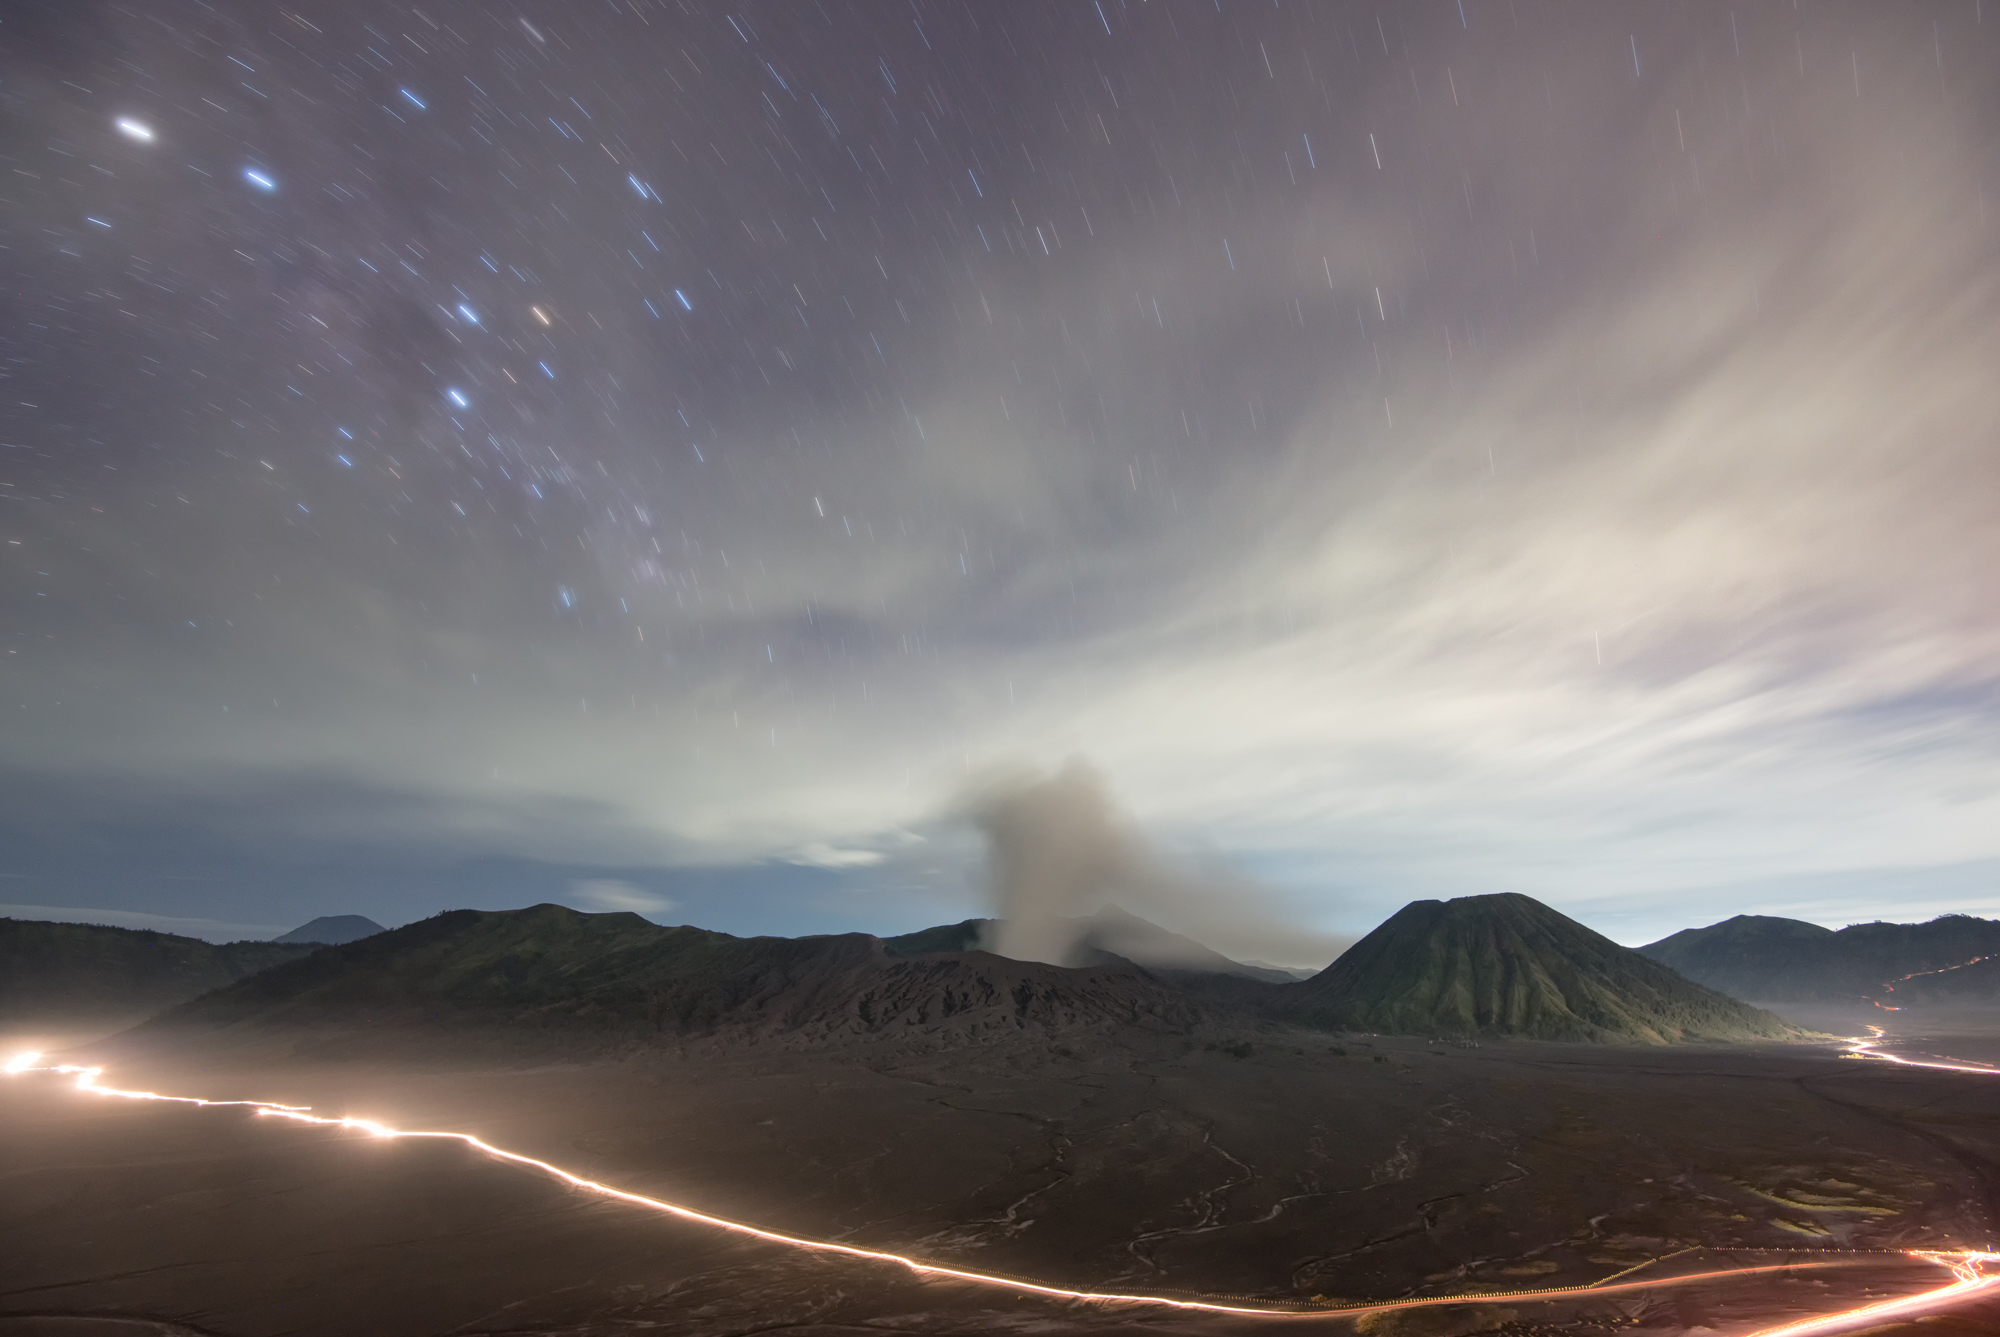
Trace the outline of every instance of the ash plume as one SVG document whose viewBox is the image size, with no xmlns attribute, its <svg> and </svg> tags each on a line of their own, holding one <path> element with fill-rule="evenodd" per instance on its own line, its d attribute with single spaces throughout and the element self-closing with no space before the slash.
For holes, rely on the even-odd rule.
<svg viewBox="0 0 2000 1337">
<path fill-rule="evenodd" d="M 1075 965 L 1095 948 L 1148 964 L 1208 966 L 1217 952 L 1236 961 L 1317 970 L 1353 940 L 1303 927 L 1266 889 L 1228 871 L 1191 868 L 1162 855 L 1118 808 L 1101 773 L 1083 758 L 1073 758 L 1054 774 L 1020 774 L 986 783 L 961 808 L 986 838 L 994 922 L 983 945 L 1000 956 Z"/>
</svg>

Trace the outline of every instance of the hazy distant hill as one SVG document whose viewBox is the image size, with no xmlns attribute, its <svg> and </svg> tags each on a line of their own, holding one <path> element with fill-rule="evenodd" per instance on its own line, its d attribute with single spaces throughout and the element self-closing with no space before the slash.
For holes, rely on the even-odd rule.
<svg viewBox="0 0 2000 1337">
<path fill-rule="evenodd" d="M 226 1025 L 482 1024 L 686 1033 L 724 1028 L 816 1034 L 926 1028 L 956 1032 L 1137 1026 L 1182 1028 L 1199 1019 L 1199 1010 L 1177 990 L 1131 964 L 1070 971 L 971 951 L 898 956 L 880 939 L 860 934 L 799 938 L 741 938 L 689 927 L 662 927 L 630 913 L 587 914 L 547 903 L 515 912 L 455 911 L 320 952 L 176 1008 L 162 1023 Z"/>
<path fill-rule="evenodd" d="M 954 924 L 938 926 L 884 939 L 885 948 L 894 956 L 911 956 L 941 952 L 961 952 L 977 950 L 993 920 L 982 918 L 971 918 Z"/>
<path fill-rule="evenodd" d="M 247 941 L 219 945 L 166 933 L 86 924 L 0 919 L 0 1016 L 12 1019 L 96 1016 L 137 1016 L 179 1003 L 274 965 L 298 959 L 316 950 L 314 946 Z"/>
<path fill-rule="evenodd" d="M 1296 983 L 1300 976 L 1274 967 L 1250 965 L 1225 956 L 1192 939 L 1173 932 L 1113 905 L 1092 916 L 1081 940 L 1080 964 L 1099 958 L 1120 958 L 1172 973 L 1195 972 L 1232 976 L 1274 984 Z"/>
<path fill-rule="evenodd" d="M 1122 960 L 1172 972 L 1202 972 L 1234 976 L 1275 984 L 1295 982 L 1301 975 L 1275 967 L 1242 963 L 1120 908 L 1110 905 L 1087 919 L 1076 921 L 1079 936 L 1073 956 L 1063 964 L 1075 966 L 1113 963 Z M 994 920 L 974 918 L 883 940 L 893 955 L 913 955 L 927 952 L 976 950 L 986 939 Z"/>
<path fill-rule="evenodd" d="M 1994 996 L 2000 979 L 1967 964 L 2000 953 L 2000 922 L 1962 915 L 1945 916 L 1922 924 L 1861 923 L 1836 931 L 1802 921 L 1744 914 L 1704 928 L 1682 931 L 1637 950 L 1697 981 L 1740 998 L 1761 1001 L 1852 1001 L 1864 998 L 1913 1002 L 1957 1001 Z"/>
<path fill-rule="evenodd" d="M 322 945 L 336 945 L 349 942 L 384 931 L 383 926 L 364 916 L 356 915 L 339 915 L 319 917 L 271 940 L 280 943 L 308 943 Z"/>
<path fill-rule="evenodd" d="M 1444 1036 L 1513 1036 L 1546 1040 L 1638 1043 L 1789 1038 L 1796 1033 L 1778 1018 L 1695 983 L 1522 894 L 1498 894 L 1409 904 L 1311 980 L 1283 989 L 1282 1012 L 1301 1021 L 1344 1030 Z"/>
</svg>

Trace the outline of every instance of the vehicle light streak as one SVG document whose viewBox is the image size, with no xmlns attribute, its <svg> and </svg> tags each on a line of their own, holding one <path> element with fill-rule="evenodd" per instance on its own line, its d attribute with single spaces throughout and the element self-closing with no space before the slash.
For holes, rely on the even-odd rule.
<svg viewBox="0 0 2000 1337">
<path fill-rule="evenodd" d="M 1884 984 L 1885 991 L 1893 992 L 1895 984 L 1906 982 L 1913 979 L 1948 973 L 1966 968 L 1995 958 L 1990 954 L 1975 957 L 1965 962 L 1931 970 L 1914 972 Z"/>
<path fill-rule="evenodd" d="M 1910 1257 L 1924 1258 L 1947 1268 L 1959 1279 L 1942 1288 L 1759 1330 L 1748 1337 L 1804 1337 L 1888 1318 L 1912 1314 L 1949 1304 L 2000 1285 L 2000 1273 L 1983 1274 L 1979 1267 L 2000 1261 L 2000 1254 L 1975 1252 L 1943 1253 L 1912 1251 Z"/>
<path fill-rule="evenodd" d="M 1624 1282 L 1631 1269 L 1597 1283 L 1516 1291 L 1496 1291 L 1284 1309 L 1134 1293 L 1085 1291 L 944 1266 L 884 1251 L 776 1232 L 587 1179 L 542 1160 L 499 1147 L 470 1134 L 444 1130 L 404 1130 L 369 1119 L 314 1115 L 308 1107 L 261 1100 L 216 1100 L 101 1085 L 102 1067 L 66 1064 L 39 1065 L 39 1052 L 16 1054 L 0 1070 L 10 1075 L 40 1072 L 75 1076 L 76 1089 L 93 1095 L 198 1106 L 247 1108 L 260 1116 L 280 1118 L 315 1126 L 355 1130 L 380 1139 L 421 1139 L 457 1142 L 490 1158 L 535 1171 L 578 1190 L 767 1243 L 900 1266 L 919 1276 L 958 1281 L 1068 1301 L 1155 1307 L 1259 1318 L 1355 1318 L 1398 1310 L 1455 1305 L 1569 1299 L 1813 1269 L 1858 1265 L 1870 1254 L 1722 1269 Z M 1918 1312 L 2000 1284 L 2000 1273 L 1985 1275 L 1981 1266 L 2000 1262 L 2000 1252 L 1905 1250 L 1904 1255 L 1950 1268 L 1957 1280 L 1936 1290 L 1762 1330 L 1748 1337 L 1799 1337 L 1886 1315 Z"/>
<path fill-rule="evenodd" d="M 1972 1064 L 1948 1062 L 1930 1062 L 1905 1058 L 1898 1055 L 1879 1051 L 1878 1047 L 1885 1039 L 1882 1028 L 1871 1026 L 1874 1036 L 1868 1039 L 1854 1038 L 1847 1041 L 1849 1048 L 1844 1056 L 1887 1062 L 1901 1066 L 1984 1075 L 2000 1076 L 2000 1068 Z"/>
</svg>

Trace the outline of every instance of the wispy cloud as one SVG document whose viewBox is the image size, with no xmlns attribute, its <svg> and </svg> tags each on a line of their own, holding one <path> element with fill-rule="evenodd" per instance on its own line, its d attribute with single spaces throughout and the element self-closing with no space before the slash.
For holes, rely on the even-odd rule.
<svg viewBox="0 0 2000 1337">
<path fill-rule="evenodd" d="M 670 898 L 640 887 L 628 881 L 613 879 L 578 879 L 570 884 L 571 898 L 577 903 L 594 911 L 623 911 L 646 915 L 661 914 L 676 908 L 676 902 Z"/>
<path fill-rule="evenodd" d="M 1666 914 L 1690 888 L 1763 887 L 1794 914 L 1856 869 L 1913 874 L 2000 858 L 2000 561 L 1990 349 L 1999 328 L 1988 136 L 1968 128 L 1991 62 L 1955 18 L 1913 40 L 1905 12 L 1878 5 L 1789 10 L 1527 13 L 1502 26 L 1404 16 L 1394 58 L 1355 46 L 1337 23 L 1245 14 L 1137 14 L 1118 51 L 1049 55 L 1056 86 L 1118 88 L 1118 113 L 1092 137 L 1045 108 L 1020 112 L 1020 165 L 986 167 L 993 216 L 952 186 L 928 189 L 918 162 L 865 215 L 892 238 L 818 250 L 758 238 L 718 256 L 702 316 L 735 300 L 731 338 L 703 347 L 726 371 L 695 383 L 648 341 L 652 316 L 573 317 L 561 333 L 601 378 L 539 406 L 536 467 L 561 476 L 529 516 L 466 513 L 470 454 L 433 450 L 380 495 L 389 512 L 330 494 L 302 548 L 289 489 L 311 461 L 246 466 L 199 520 L 154 503 L 160 478 L 142 470 L 90 475 L 103 514 L 79 507 L 19 511 L 76 587 L 123 591 L 133 568 L 149 571 L 145 616 L 86 616 L 81 603 L 25 599 L 49 634 L 8 667 L 21 698 L 6 753 L 26 773 L 77 778 L 80 793 L 117 774 L 167 793 L 213 785 L 238 801 L 244 840 L 374 843 L 621 868 L 725 866 L 879 873 L 937 902 L 978 879 L 976 859 L 948 841 L 914 852 L 903 832 L 937 830 L 952 797 L 988 766 L 1047 769 L 1086 754 L 1150 841 L 1262 874 L 1294 923 L 1363 929 L 1407 897 L 1516 890 L 1622 915 Z M 407 346 L 447 339 L 331 288 L 299 296 L 334 322 L 385 331 L 368 347 L 408 399 L 436 404 Z M 578 235 L 624 238 L 543 255 L 550 288 L 590 295 L 623 244 L 629 219 L 578 217 Z M 1259 22 L 1294 61 L 1217 79 Z M 579 883 L 574 898 L 599 908 L 663 908 L 637 883 Z M 801 143 L 829 181 L 853 178 L 844 149 Z M 422 797 L 399 810 L 298 779 Z M 1626 61 L 1629 23 L 1648 24 L 1643 76 Z M 592 50 L 609 83 L 654 77 Z"/>
</svg>

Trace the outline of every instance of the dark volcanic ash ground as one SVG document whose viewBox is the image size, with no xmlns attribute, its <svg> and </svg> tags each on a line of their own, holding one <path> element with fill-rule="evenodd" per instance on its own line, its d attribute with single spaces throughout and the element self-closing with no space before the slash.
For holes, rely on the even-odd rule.
<svg viewBox="0 0 2000 1337">
<path fill-rule="evenodd" d="M 1839 1058 L 1833 1046 L 1625 1048 L 1513 1044 L 1473 1047 L 1264 1029 L 1202 1039 L 1153 1036 L 928 1049 L 920 1037 L 832 1043 L 811 1055 L 713 1038 L 579 1064 L 521 1051 L 449 1059 L 436 1037 L 413 1033 L 331 1041 L 123 1052 L 107 1082 L 221 1097 L 279 1100 L 412 1128 L 454 1128 L 610 1183 L 760 1226 L 1080 1289 L 1239 1297 L 1276 1304 L 1583 1284 L 1690 1246 L 1664 1272 L 1791 1261 L 1838 1264 L 1790 1275 L 1558 1301 L 1486 1304 L 1353 1318 L 1249 1320 L 1051 1301 L 743 1240 L 586 1195 L 454 1145 L 392 1142 L 224 1110 L 176 1108 L 90 1096 L 33 1073 L 1 1085 L 0 1256 L 9 1260 L 0 1314 L 125 1314 L 226 1334 L 279 1333 L 1234 1330 L 1280 1323 L 1380 1333 L 1737 1331 L 1935 1284 L 1938 1276 L 1887 1255 L 1857 1258 L 1844 1250 L 1976 1245 L 1994 1236 L 2000 1083 Z M 1958 1054 L 1967 1042 L 1947 1035 L 1927 1043 Z"/>
</svg>

